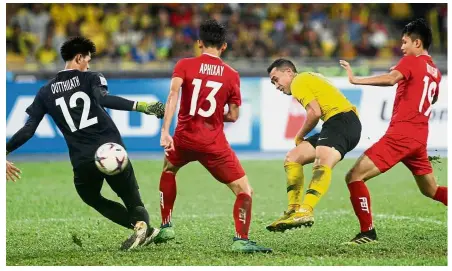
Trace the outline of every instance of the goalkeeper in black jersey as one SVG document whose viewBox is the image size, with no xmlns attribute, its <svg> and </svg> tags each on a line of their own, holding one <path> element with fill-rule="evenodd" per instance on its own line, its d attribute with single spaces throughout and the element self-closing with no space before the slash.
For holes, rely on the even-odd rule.
<svg viewBox="0 0 452 271">
<path fill-rule="evenodd" d="M 57 73 L 55 77 L 39 90 L 33 102 L 26 110 L 29 116 L 26 123 L 7 143 L 6 147 L 7 153 L 14 151 L 30 139 L 34 134 L 45 113 L 50 115 L 64 136 L 67 144 L 74 173 L 74 183 L 77 191 L 84 202 L 112 221 L 127 228 L 134 229 L 134 233 L 122 244 L 121 248 L 127 250 L 150 243 L 157 234 L 159 230 L 150 226 L 148 213 L 141 199 L 138 185 L 131 162 L 120 174 L 112 176 L 103 175 L 96 167 L 94 161 L 95 153 L 98 147 L 108 142 L 114 142 L 125 147 L 118 129 L 104 108 L 129 111 L 136 111 L 162 118 L 164 114 L 164 105 L 160 102 L 151 103 L 132 101 L 116 96 L 108 95 L 108 84 L 106 79 L 101 73 L 88 71 L 92 54 L 96 51 L 94 43 L 88 39 L 81 37 L 76 37 L 68 40 L 61 46 L 61 55 L 66 64 L 65 69 Z M 124 205 L 105 198 L 100 194 L 104 179 L 123 201 Z"/>
</svg>

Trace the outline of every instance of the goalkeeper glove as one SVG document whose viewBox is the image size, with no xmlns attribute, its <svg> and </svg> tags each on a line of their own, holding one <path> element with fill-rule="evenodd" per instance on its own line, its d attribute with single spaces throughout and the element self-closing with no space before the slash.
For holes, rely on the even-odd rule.
<svg viewBox="0 0 452 271">
<path fill-rule="evenodd" d="M 136 111 L 147 114 L 148 115 L 154 115 L 158 118 L 160 119 L 163 118 L 164 114 L 165 108 L 164 104 L 160 102 L 149 102 L 151 103 L 143 102 L 137 102 L 136 109 Z"/>
</svg>

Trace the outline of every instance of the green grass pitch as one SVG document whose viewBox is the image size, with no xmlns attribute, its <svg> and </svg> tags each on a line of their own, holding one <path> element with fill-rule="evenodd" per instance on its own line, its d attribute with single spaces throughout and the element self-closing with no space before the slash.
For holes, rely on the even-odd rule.
<svg viewBox="0 0 452 271">
<path fill-rule="evenodd" d="M 329 191 L 316 208 L 316 222 L 312 229 L 300 229 L 278 233 L 267 232 L 264 227 L 282 214 L 287 205 L 285 178 L 282 161 L 244 161 L 243 165 L 254 188 L 253 211 L 250 238 L 275 250 L 273 254 L 238 255 L 228 251 L 232 242 L 234 231 L 232 212 L 235 197 L 227 187 L 215 181 L 203 167 L 196 163 L 190 164 L 179 172 L 177 181 L 178 191 L 173 218 L 177 237 L 172 243 L 153 245 L 130 252 L 121 252 L 117 249 L 130 232 L 104 218 L 80 200 L 74 188 L 70 162 L 28 163 L 17 163 L 24 173 L 20 182 L 7 184 L 6 245 L 6 265 L 447 265 L 447 207 L 421 195 L 409 171 L 402 165 L 397 166 L 389 172 L 367 182 L 371 194 L 375 225 L 380 239 L 379 243 L 365 246 L 350 247 L 339 244 L 354 237 L 359 228 L 349 200 L 349 194 L 344 181 L 345 174 L 355 160 L 350 158 L 340 163 L 333 171 L 333 180 Z M 158 187 L 162 163 L 158 161 L 133 161 L 140 187 L 141 195 L 150 214 L 152 225 L 159 225 L 160 220 Z M 441 164 L 435 166 L 435 173 L 441 185 L 447 185 L 447 160 L 443 159 Z M 109 198 L 119 200 L 105 183 L 102 193 Z M 305 166 L 305 186 L 309 183 L 312 166 Z"/>
</svg>

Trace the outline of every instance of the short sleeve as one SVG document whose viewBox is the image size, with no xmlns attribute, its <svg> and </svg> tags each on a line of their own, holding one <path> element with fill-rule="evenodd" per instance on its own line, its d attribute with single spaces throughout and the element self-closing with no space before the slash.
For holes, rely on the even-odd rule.
<svg viewBox="0 0 452 271">
<path fill-rule="evenodd" d="M 232 80 L 232 82 L 230 90 L 230 95 L 229 95 L 227 103 L 230 104 L 235 104 L 239 106 L 241 106 L 241 101 L 240 82 L 240 77 L 238 73 L 237 73 L 234 80 Z"/>
<path fill-rule="evenodd" d="M 41 96 L 41 90 L 40 90 L 35 97 L 33 102 L 26 110 L 26 112 L 30 117 L 38 119 L 42 119 L 47 112 L 46 108 Z"/>
<path fill-rule="evenodd" d="M 184 63 L 185 63 L 184 59 L 182 59 L 177 62 L 174 68 L 172 77 L 179 77 L 183 79 L 185 78 L 185 67 Z"/>
<path fill-rule="evenodd" d="M 311 75 L 303 73 L 295 77 L 291 84 L 291 90 L 293 97 L 299 101 L 305 109 L 307 105 L 315 99 L 314 95 L 309 87 L 308 80 Z"/>
<path fill-rule="evenodd" d="M 394 70 L 400 71 L 399 72 L 403 75 L 405 80 L 408 80 L 411 76 L 411 71 L 413 67 L 413 57 L 411 56 L 406 56 L 408 57 L 403 57 L 395 67 Z"/>
</svg>

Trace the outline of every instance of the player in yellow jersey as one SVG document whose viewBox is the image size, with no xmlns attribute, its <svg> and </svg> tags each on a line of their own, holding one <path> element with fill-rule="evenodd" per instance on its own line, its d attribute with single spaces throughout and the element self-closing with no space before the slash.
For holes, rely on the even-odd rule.
<svg viewBox="0 0 452 271">
<path fill-rule="evenodd" d="M 272 83 L 280 91 L 287 95 L 292 95 L 306 109 L 307 119 L 295 138 L 295 147 L 287 153 L 284 163 L 287 179 L 288 210 L 283 213 L 285 214 L 266 228 L 270 231 L 279 231 L 283 232 L 288 229 L 304 226 L 309 227 L 314 224 L 314 209 L 320 199 L 328 190 L 331 180 L 331 170 L 344 156 L 348 152 L 354 149 L 360 140 L 361 132 L 361 126 L 356 107 L 333 85 L 324 77 L 317 73 L 305 72 L 298 74 L 295 66 L 290 60 L 282 59 L 277 59 L 267 69 Z M 312 179 L 303 199 L 302 195 L 304 183 L 303 166 L 314 162 Z M 324 121 L 321 132 L 307 138 L 304 137 L 317 125 L 320 119 Z"/>
</svg>

